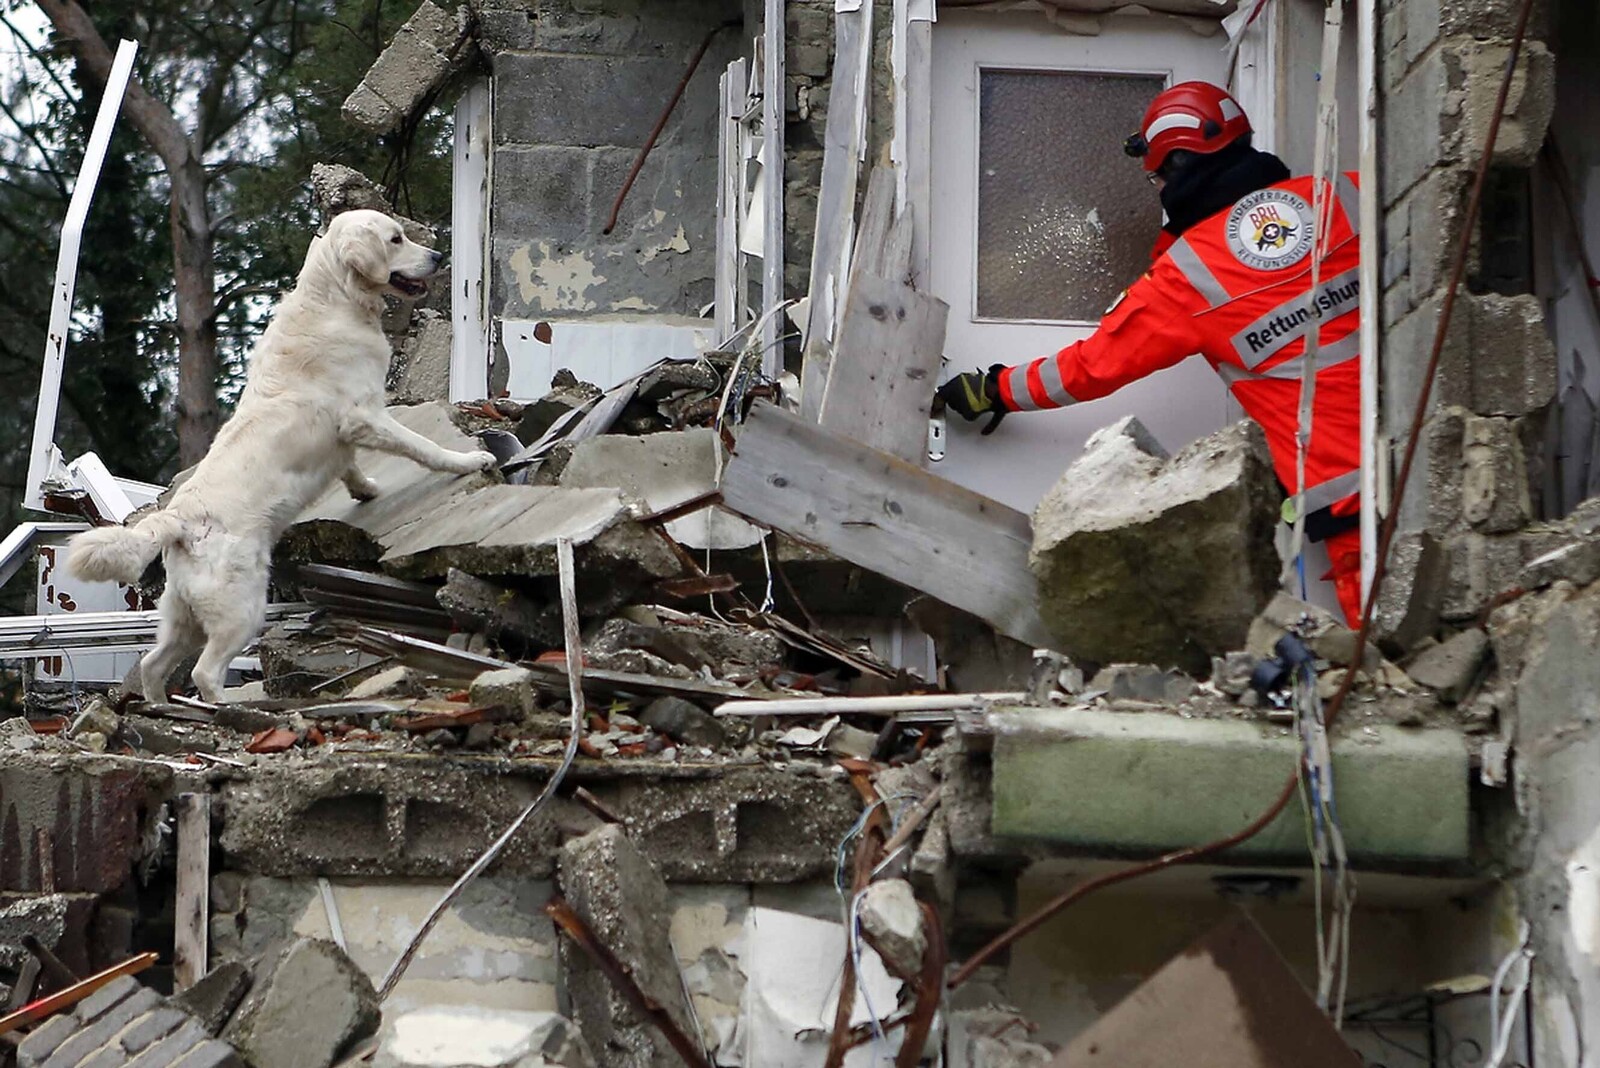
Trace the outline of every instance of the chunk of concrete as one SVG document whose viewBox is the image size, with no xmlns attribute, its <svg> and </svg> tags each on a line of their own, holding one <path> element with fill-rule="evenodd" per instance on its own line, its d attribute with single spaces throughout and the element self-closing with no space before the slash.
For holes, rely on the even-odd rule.
<svg viewBox="0 0 1600 1068">
<path fill-rule="evenodd" d="M 346 700 L 363 700 L 387 697 L 394 698 L 424 697 L 428 692 L 421 673 L 404 665 L 395 665 L 359 682 L 344 694 Z"/>
<path fill-rule="evenodd" d="M 690 430 L 639 436 L 603 435 L 578 442 L 558 478 L 557 485 L 588 488 L 617 487 L 630 497 L 643 501 L 649 512 L 661 511 L 715 491 L 718 467 L 717 454 L 720 445 L 715 428 L 699 428 Z M 667 524 L 667 533 L 689 549 L 745 550 L 759 543 L 764 532 L 742 519 L 712 506 Z"/>
<path fill-rule="evenodd" d="M 541 602 L 521 592 L 489 582 L 456 568 L 449 568 L 445 583 L 437 592 L 436 599 L 457 625 L 486 635 L 515 655 L 528 656 L 561 645 L 563 638 L 559 604 Z"/>
<path fill-rule="evenodd" d="M 469 691 L 469 700 L 473 707 L 511 709 L 522 715 L 532 713 L 537 707 L 535 677 L 532 671 L 519 667 L 510 667 L 481 672 L 472 682 Z"/>
<path fill-rule="evenodd" d="M 927 941 L 922 914 L 910 883 L 902 879 L 886 879 L 870 884 L 861 896 L 858 915 L 865 933 L 889 970 L 904 979 L 913 980 L 920 974 Z"/>
<path fill-rule="evenodd" d="M 1267 808 L 1296 764 L 1298 745 L 1287 732 L 1238 720 L 1177 718 L 1166 713 L 1031 709 L 993 713 L 992 831 L 997 837 L 1038 838 L 1096 851 L 1129 853 L 1160 852 L 1230 836 Z M 1455 729 L 1418 730 L 1378 724 L 1335 735 L 1332 748 L 1339 813 L 1352 859 L 1429 862 L 1465 860 L 1469 844 L 1468 763 L 1464 739 Z M 1307 849 L 1301 815 L 1293 806 L 1258 835 L 1234 848 L 1240 856 L 1304 859 Z"/>
<path fill-rule="evenodd" d="M 672 898 L 664 880 L 618 825 L 605 825 L 561 847 L 557 876 L 566 899 L 599 940 L 621 961 L 641 990 L 665 1010 L 684 1034 L 695 1034 L 694 1019 L 668 935 Z M 575 1021 L 604 1068 L 678 1065 L 682 1062 L 663 1035 L 638 1015 L 588 955 L 564 938 L 560 942 L 560 957 Z"/>
<path fill-rule="evenodd" d="M 384 1044 L 383 1058 L 395 1068 L 456 1068 L 465 1064 L 478 1068 L 530 1068 L 534 1065 L 567 1068 L 592 1068 L 593 1060 L 571 1022 L 554 1013 L 493 1009 L 469 1005 L 416 1008 L 395 1018 L 392 1034 Z"/>
<path fill-rule="evenodd" d="M 169 999 L 169 1004 L 191 1014 L 213 1035 L 220 1034 L 224 1026 L 252 984 L 253 977 L 248 967 L 240 961 L 228 961 L 214 968 L 193 985 Z"/>
<path fill-rule="evenodd" d="M 639 722 L 680 742 L 712 749 L 720 747 L 726 739 L 726 731 L 722 723 L 693 703 L 678 697 L 664 696 L 653 701 L 639 715 Z"/>
<path fill-rule="evenodd" d="M 1465 630 L 1444 641 L 1425 650 L 1405 666 L 1406 673 L 1414 681 L 1435 690 L 1443 701 L 1452 704 L 1458 703 L 1477 678 L 1489 650 L 1490 640 L 1483 630 L 1473 627 Z"/>
<path fill-rule="evenodd" d="M 1181 672 L 1169 669 L 1164 670 L 1148 664 L 1114 664 L 1100 670 L 1088 683 L 1089 690 L 1103 690 L 1109 700 L 1132 700 L 1160 703 L 1179 703 L 1195 694 L 1197 687 L 1194 680 Z"/>
<path fill-rule="evenodd" d="M 224 1035 L 255 1068 L 328 1068 L 354 1042 L 376 1032 L 381 1015 L 375 990 L 366 975 L 332 942 L 302 937 L 262 964 L 251 992 L 227 1026 Z"/>
<path fill-rule="evenodd" d="M 449 317 L 431 309 L 419 309 L 414 315 L 412 325 L 402 351 L 400 372 L 391 379 L 392 386 L 388 393 L 388 402 L 392 404 L 410 404 L 449 400 L 449 374 L 452 343 L 452 323 Z"/>
<path fill-rule="evenodd" d="M 393 132 L 471 53 L 461 45 L 466 33 L 465 24 L 429 0 L 424 1 L 381 54 L 343 106 L 342 113 L 347 120 L 376 134 Z"/>
<path fill-rule="evenodd" d="M 1254 423 L 1240 423 L 1199 440 L 1170 460 L 1137 420 L 1129 417 L 1092 435 L 1083 453 L 1039 504 L 1033 516 L 1034 540 L 1029 563 L 1039 581 L 1040 614 L 1067 656 L 1086 661 L 1154 663 L 1199 674 L 1209 669 L 1209 658 L 1241 647 L 1254 617 L 1277 589 L 1279 564 L 1272 538 L 1280 497 L 1263 434 Z"/>
</svg>

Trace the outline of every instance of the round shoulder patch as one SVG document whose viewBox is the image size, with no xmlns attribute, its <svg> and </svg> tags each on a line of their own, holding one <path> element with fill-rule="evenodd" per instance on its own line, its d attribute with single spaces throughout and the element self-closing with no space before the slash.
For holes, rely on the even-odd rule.
<svg viewBox="0 0 1600 1068">
<path fill-rule="evenodd" d="M 1278 270 L 1298 264 L 1310 252 L 1314 242 L 1314 221 L 1311 206 L 1301 198 L 1283 189 L 1267 188 L 1250 194 L 1236 203 L 1229 214 L 1225 230 L 1228 246 L 1240 263 L 1261 270 Z"/>
</svg>

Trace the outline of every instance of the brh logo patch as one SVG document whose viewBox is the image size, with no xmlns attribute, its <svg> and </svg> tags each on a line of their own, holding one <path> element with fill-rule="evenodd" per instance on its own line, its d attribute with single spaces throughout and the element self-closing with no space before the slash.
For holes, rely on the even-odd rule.
<svg viewBox="0 0 1600 1068">
<path fill-rule="evenodd" d="M 1284 190 L 1269 188 L 1253 193 L 1237 202 L 1231 210 L 1226 226 L 1226 235 L 1229 248 L 1241 263 L 1259 270 L 1275 270 L 1293 266 L 1305 258 L 1313 245 L 1314 223 L 1311 207 L 1301 198 Z"/>
</svg>

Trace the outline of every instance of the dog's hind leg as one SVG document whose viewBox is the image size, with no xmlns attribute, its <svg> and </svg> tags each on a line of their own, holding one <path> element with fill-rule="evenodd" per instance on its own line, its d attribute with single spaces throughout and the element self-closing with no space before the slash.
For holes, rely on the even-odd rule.
<svg viewBox="0 0 1600 1068">
<path fill-rule="evenodd" d="M 203 700 L 214 704 L 222 702 L 226 675 L 229 665 L 258 635 L 264 621 L 265 607 L 263 602 L 260 611 L 250 614 L 248 618 L 238 617 L 217 621 L 219 625 L 207 631 L 206 644 L 193 672 L 193 680 Z"/>
<path fill-rule="evenodd" d="M 166 682 L 179 663 L 203 644 L 206 636 L 180 596 L 169 586 L 162 596 L 156 645 L 141 658 L 139 665 L 140 684 L 146 703 L 164 703 L 166 696 Z"/>
</svg>

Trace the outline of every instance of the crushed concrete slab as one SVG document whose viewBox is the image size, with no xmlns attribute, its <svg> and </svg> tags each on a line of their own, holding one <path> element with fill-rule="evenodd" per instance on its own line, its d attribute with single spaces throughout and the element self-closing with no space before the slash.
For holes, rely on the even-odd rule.
<svg viewBox="0 0 1600 1068">
<path fill-rule="evenodd" d="M 1278 588 L 1278 568 L 1273 536 L 1280 496 L 1262 431 L 1253 423 L 1240 423 L 1197 441 L 1171 459 L 1138 421 L 1129 417 L 1092 435 L 1083 453 L 1039 504 L 1033 516 L 1034 543 L 1028 562 L 1038 580 L 1040 613 L 1066 655 L 1087 661 L 1153 663 L 1203 674 L 1211 658 L 1242 646 L 1251 621 Z"/>
<path fill-rule="evenodd" d="M 901 879 L 883 879 L 869 885 L 861 897 L 858 914 L 864 931 L 890 971 L 904 979 L 914 979 L 920 974 L 927 942 L 922 913 L 910 883 Z"/>
<path fill-rule="evenodd" d="M 1480 670 L 1490 650 L 1490 639 L 1484 631 L 1474 627 L 1463 631 L 1442 642 L 1423 651 L 1405 666 L 1406 674 L 1414 681 L 1435 690 L 1446 703 L 1455 704 L 1461 701 L 1480 674 Z"/>
<path fill-rule="evenodd" d="M 469 702 L 475 708 L 508 708 L 524 715 L 533 713 L 537 707 L 536 677 L 532 671 L 519 667 L 511 667 L 482 672 L 472 681 L 469 691 Z"/>
<path fill-rule="evenodd" d="M 194 1017 L 213 1035 L 219 1034 L 251 986 L 253 979 L 250 969 L 241 961 L 227 961 L 214 968 L 193 985 L 170 999 L 171 1004 L 182 1009 Z"/>
<path fill-rule="evenodd" d="M 946 1041 L 950 1068 L 1044 1068 L 1051 1064 L 1055 1054 L 1047 1047 L 1027 1040 L 1027 1022 L 1018 1011 L 998 1005 L 952 1012 L 949 1017 Z"/>
<path fill-rule="evenodd" d="M 558 603 L 538 601 L 522 592 L 489 582 L 456 568 L 449 568 L 445 583 L 438 591 L 435 598 L 457 625 L 486 635 L 514 655 L 527 656 L 562 644 L 562 624 Z"/>
<path fill-rule="evenodd" d="M 224 1035 L 248 1060 L 253 1068 L 328 1068 L 356 1041 L 376 1033 L 380 1018 L 379 1003 L 370 980 L 335 944 L 324 940 L 301 938 L 261 964 L 251 991 L 227 1027 Z"/>
<path fill-rule="evenodd" d="M 665 1010 L 684 1034 L 695 1033 L 694 1018 L 668 935 L 671 895 L 664 881 L 619 825 L 605 825 L 562 847 L 557 874 L 564 896 L 600 942 L 614 953 L 644 994 Z M 559 952 L 575 1021 L 605 1068 L 640 1065 L 667 1066 L 681 1063 L 669 1042 L 658 1030 L 640 1018 L 589 956 L 563 937 Z"/>
<path fill-rule="evenodd" d="M 678 432 L 638 436 L 604 435 L 578 442 L 556 480 L 558 485 L 579 488 L 614 487 L 644 503 L 649 512 L 659 512 L 716 491 L 719 441 L 714 428 L 699 428 Z M 738 550 L 757 545 L 763 534 L 761 529 L 714 506 L 665 525 L 668 535 L 691 549 Z"/>
</svg>

